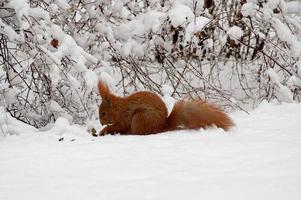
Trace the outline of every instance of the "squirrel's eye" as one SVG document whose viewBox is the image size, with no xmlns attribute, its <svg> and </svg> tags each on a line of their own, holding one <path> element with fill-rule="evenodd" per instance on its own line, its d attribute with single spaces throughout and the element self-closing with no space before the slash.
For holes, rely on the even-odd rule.
<svg viewBox="0 0 301 200">
<path fill-rule="evenodd" d="M 106 112 L 102 112 L 101 114 L 102 116 L 106 116 Z"/>
</svg>

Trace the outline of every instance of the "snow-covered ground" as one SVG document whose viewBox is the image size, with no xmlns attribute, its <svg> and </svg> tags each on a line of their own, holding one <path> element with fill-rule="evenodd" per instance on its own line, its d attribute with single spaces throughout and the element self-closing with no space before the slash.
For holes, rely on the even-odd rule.
<svg viewBox="0 0 301 200">
<path fill-rule="evenodd" d="M 148 136 L 109 136 L 94 138 L 73 126 L 63 127 L 67 124 L 63 120 L 50 131 L 39 133 L 25 133 L 21 135 L 7 136 L 0 141 L 0 200 L 35 200 L 98 199 L 113 200 L 128 199 L 132 200 L 153 199 L 169 200 L 184 199 L 220 199 L 239 200 L 243 199 L 282 200 L 301 200 L 301 104 L 289 104 L 275 105 L 264 103 L 249 115 L 242 112 L 238 112 L 231 114 L 237 125 L 235 129 L 229 132 L 225 132 L 216 129 L 192 131 L 180 131 Z M 64 141 L 58 142 L 60 137 L 64 137 Z"/>
</svg>

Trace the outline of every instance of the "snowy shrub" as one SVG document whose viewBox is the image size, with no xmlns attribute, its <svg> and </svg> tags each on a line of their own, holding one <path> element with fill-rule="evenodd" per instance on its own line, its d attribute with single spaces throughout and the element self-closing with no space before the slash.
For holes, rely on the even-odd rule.
<svg viewBox="0 0 301 200">
<path fill-rule="evenodd" d="M 76 7 L 76 2 L 70 5 L 65 1 L 34 1 L 20 0 L 10 0 L 2 3 L 0 12 L 1 18 L 0 24 L 1 26 L 1 58 L 2 64 L 0 78 L 1 83 L 0 88 L 1 99 L 6 106 L 7 111 L 13 116 L 23 121 L 34 125 L 38 127 L 43 126 L 60 116 L 64 116 L 71 121 L 81 123 L 91 116 L 95 115 L 97 108 L 96 99 L 97 95 L 95 87 L 98 79 L 96 72 L 92 70 L 97 66 L 98 61 L 95 57 L 88 53 L 85 46 L 79 46 L 80 42 L 76 41 L 76 36 L 82 25 L 77 23 L 81 23 L 76 14 L 80 9 Z"/>
<path fill-rule="evenodd" d="M 111 83 L 115 81 L 116 92 L 125 95 L 137 90 L 150 90 L 164 95 L 164 88 L 168 88 L 168 95 L 175 98 L 192 97 L 201 97 L 217 103 L 228 108 L 244 109 L 254 107 L 263 100 L 300 101 L 301 93 L 301 20 L 300 11 L 296 7 L 301 7 L 299 1 L 247 0 L 126 0 L 71 0 L 5 0 L 0 2 L 0 63 L 0 104 L 15 118 L 38 127 L 44 126 L 62 116 L 75 123 L 86 123 L 87 120 L 96 118 L 98 101 L 97 90 L 97 81 L 99 77 Z"/>
</svg>

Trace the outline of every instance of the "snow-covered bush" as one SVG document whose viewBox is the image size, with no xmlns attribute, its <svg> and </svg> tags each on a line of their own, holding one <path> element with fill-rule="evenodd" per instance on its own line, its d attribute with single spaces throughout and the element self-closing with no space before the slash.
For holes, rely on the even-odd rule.
<svg viewBox="0 0 301 200">
<path fill-rule="evenodd" d="M 301 9 L 300 1 L 268 0 L 140 0 L 133 1 L 127 0 L 71 0 L 5 0 L 0 2 L 0 63 L 0 104 L 14 117 L 40 128 L 61 116 L 77 123 L 85 123 L 87 119 L 96 118 L 98 100 L 96 87 L 98 78 L 115 79 L 116 93 L 128 94 L 135 90 L 147 89 L 162 94 L 162 85 L 171 86 L 170 95 L 176 98 L 199 96 L 227 107 L 243 109 L 255 106 L 264 99 L 276 99 L 289 102 L 300 101 L 301 93 Z"/>
<path fill-rule="evenodd" d="M 42 126 L 62 115 L 69 120 L 81 123 L 95 114 L 97 107 L 96 101 L 97 93 L 96 87 L 98 78 L 94 70 L 99 60 L 87 52 L 85 45 L 79 46 L 80 42 L 76 41 L 76 34 L 85 34 L 85 31 L 78 33 L 80 20 L 77 14 L 82 8 L 78 8 L 76 2 L 69 4 L 65 0 L 49 1 L 34 1 L 20 0 L 11 0 L 2 3 L 0 11 L 1 19 L 0 23 L 1 37 L 1 57 L 2 65 L 0 73 L 1 80 L 0 91 L 2 102 L 11 115 L 23 121 L 34 125 L 38 127 Z"/>
<path fill-rule="evenodd" d="M 281 101 L 288 101 L 299 100 L 300 94 L 300 85 L 296 84 L 300 78 L 300 16 L 298 11 L 290 8 L 299 2 L 269 1 L 227 1 L 217 0 L 213 1 L 177 0 L 173 1 L 139 1 L 135 3 L 126 1 L 118 4 L 120 13 L 113 12 L 105 23 L 98 26 L 98 30 L 103 32 L 103 42 L 102 60 L 117 69 L 121 75 L 119 86 L 125 93 L 129 93 L 132 88 L 127 86 L 133 86 L 137 89 L 148 89 L 160 92 L 163 84 L 169 84 L 173 89 L 173 95 L 177 97 L 190 96 L 200 96 L 215 101 L 220 104 L 243 108 L 246 104 L 255 106 L 264 99 L 277 99 Z M 271 68 L 275 69 L 283 86 L 275 85 L 265 71 Z M 116 6 L 113 2 L 110 6 Z M 294 81 L 289 81 L 292 77 Z"/>
</svg>

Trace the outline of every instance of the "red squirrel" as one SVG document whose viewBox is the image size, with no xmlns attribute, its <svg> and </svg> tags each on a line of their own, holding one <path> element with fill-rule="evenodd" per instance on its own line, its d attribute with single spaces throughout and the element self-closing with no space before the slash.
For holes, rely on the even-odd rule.
<svg viewBox="0 0 301 200">
<path fill-rule="evenodd" d="M 123 135 L 146 135 L 181 129 L 192 129 L 205 128 L 214 125 L 227 131 L 230 128 L 235 125 L 229 116 L 214 105 L 203 100 L 183 100 L 176 102 L 169 116 L 166 105 L 158 95 L 154 93 L 145 91 L 141 92 L 137 92 L 129 96 L 121 97 L 115 95 L 111 93 L 108 86 L 100 80 L 98 86 L 99 93 L 102 99 L 102 103 L 99 107 L 99 119 L 101 124 L 107 126 L 100 131 L 99 136 L 117 133 Z"/>
</svg>

